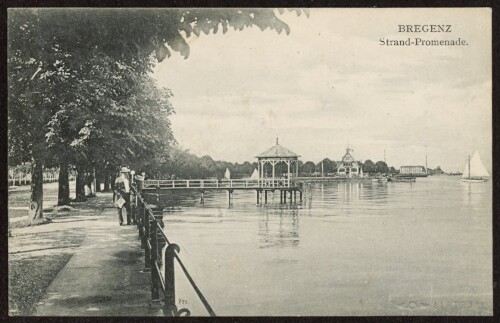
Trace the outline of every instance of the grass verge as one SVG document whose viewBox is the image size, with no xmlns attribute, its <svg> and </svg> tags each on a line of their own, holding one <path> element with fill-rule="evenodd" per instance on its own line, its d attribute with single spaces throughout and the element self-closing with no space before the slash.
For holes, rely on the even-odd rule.
<svg viewBox="0 0 500 323">
<path fill-rule="evenodd" d="M 27 218 L 22 220 L 9 223 L 9 229 L 20 228 L 24 227 L 41 225 L 50 223 L 52 222 L 51 218 L 50 218 L 45 217 L 41 219 L 31 220 Z"/>
<path fill-rule="evenodd" d="M 33 315 L 36 309 L 36 303 L 40 301 L 41 297 L 45 294 L 46 290 L 56 276 L 71 258 L 72 254 L 56 254 L 54 255 L 47 255 L 16 260 L 12 259 L 9 262 L 9 289 L 8 293 L 9 299 L 9 314 L 13 316 L 23 315 Z"/>
</svg>

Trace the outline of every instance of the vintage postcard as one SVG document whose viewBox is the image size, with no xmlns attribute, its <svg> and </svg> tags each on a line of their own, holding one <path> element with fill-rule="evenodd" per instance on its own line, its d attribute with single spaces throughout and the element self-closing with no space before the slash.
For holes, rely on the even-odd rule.
<svg viewBox="0 0 500 323">
<path fill-rule="evenodd" d="M 8 13 L 8 117 L 9 173 L 8 218 L 9 316 L 480 316 L 493 316 L 492 243 L 492 10 L 488 8 L 301 8 L 297 9 L 247 8 L 9 8 Z"/>
</svg>

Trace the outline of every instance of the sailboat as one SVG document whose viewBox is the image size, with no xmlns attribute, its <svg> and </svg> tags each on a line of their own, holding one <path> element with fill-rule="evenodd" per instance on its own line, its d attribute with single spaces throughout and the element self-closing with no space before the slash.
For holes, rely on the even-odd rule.
<svg viewBox="0 0 500 323">
<path fill-rule="evenodd" d="M 254 169 L 253 173 L 252 174 L 249 179 L 256 180 L 260 179 L 259 178 L 259 174 L 257 169 Z"/>
<path fill-rule="evenodd" d="M 471 159 L 470 154 L 465 167 L 461 180 L 465 182 L 483 182 L 487 181 L 490 175 L 483 164 L 481 160 L 477 151 L 475 151 Z"/>
</svg>

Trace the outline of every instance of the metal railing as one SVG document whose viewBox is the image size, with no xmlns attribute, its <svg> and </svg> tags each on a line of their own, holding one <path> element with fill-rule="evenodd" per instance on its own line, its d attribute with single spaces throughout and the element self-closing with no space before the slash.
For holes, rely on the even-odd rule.
<svg viewBox="0 0 500 323">
<path fill-rule="evenodd" d="M 179 180 L 143 180 L 140 186 L 145 189 L 159 188 L 168 189 L 185 189 L 189 188 L 194 189 L 228 189 L 235 188 L 233 189 L 258 188 L 287 188 L 294 185 L 294 181 L 287 179 L 276 179 L 265 178 L 261 179 L 224 179 L 220 180 L 212 179 L 201 179 Z"/>
<path fill-rule="evenodd" d="M 216 316 L 212 308 L 196 284 L 178 255 L 180 248 L 178 245 L 169 241 L 164 230 L 164 226 L 161 206 L 157 210 L 153 210 L 146 202 L 141 195 L 139 190 L 134 184 L 131 188 L 131 197 L 134 204 L 133 211 L 133 215 L 137 224 L 141 243 L 141 248 L 145 250 L 145 270 L 151 270 L 151 291 L 153 300 L 160 300 L 160 290 L 163 297 L 165 308 L 164 313 L 168 316 L 191 316 L 190 310 L 186 308 L 178 309 L 176 304 L 175 289 L 175 280 L 174 259 L 179 264 L 183 272 L 206 309 L 210 316 Z"/>
</svg>

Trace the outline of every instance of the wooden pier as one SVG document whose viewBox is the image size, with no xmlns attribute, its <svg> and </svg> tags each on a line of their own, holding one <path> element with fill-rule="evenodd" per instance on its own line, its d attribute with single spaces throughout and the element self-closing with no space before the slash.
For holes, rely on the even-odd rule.
<svg viewBox="0 0 500 323">
<path fill-rule="evenodd" d="M 179 179 L 177 180 L 144 180 L 142 184 L 142 189 L 154 189 L 159 188 L 167 190 L 203 189 L 205 190 L 216 189 L 232 189 L 236 190 L 255 189 L 265 190 L 274 189 L 291 189 L 299 187 L 293 179 L 225 179 L 221 180 L 213 179 Z"/>
<path fill-rule="evenodd" d="M 276 144 L 256 157 L 258 161 L 257 168 L 258 178 L 254 179 L 200 179 L 158 180 L 145 180 L 138 184 L 140 189 L 145 191 L 152 190 L 168 190 L 172 191 L 181 190 L 198 190 L 201 194 L 200 202 L 204 204 L 204 192 L 210 190 L 228 190 L 229 204 L 231 204 L 234 190 L 255 190 L 257 194 L 257 204 L 267 203 L 268 197 L 268 192 L 272 192 L 273 196 L 276 190 L 280 190 L 280 203 L 286 203 L 288 198 L 290 203 L 297 202 L 297 191 L 299 195 L 300 202 L 302 202 L 302 189 L 304 182 L 295 180 L 298 176 L 299 163 L 297 154 L 280 145 L 276 137 Z M 286 172 L 282 170 L 277 169 L 278 165 L 286 167 Z"/>
<path fill-rule="evenodd" d="M 282 179 L 226 179 L 222 180 L 212 179 L 189 179 L 167 180 L 150 180 L 138 181 L 138 185 L 142 191 L 146 192 L 151 191 L 159 192 L 160 191 L 180 191 L 193 190 L 201 192 L 200 202 L 204 204 L 204 192 L 211 190 L 227 190 L 230 204 L 232 201 L 234 190 L 255 190 L 257 194 L 257 204 L 266 204 L 268 200 L 268 192 L 272 192 L 273 196 L 275 191 L 280 190 L 280 203 L 286 203 L 287 199 L 292 203 L 297 202 L 297 191 L 299 194 L 299 201 L 302 202 L 302 190 L 303 184 L 290 178 Z"/>
</svg>

